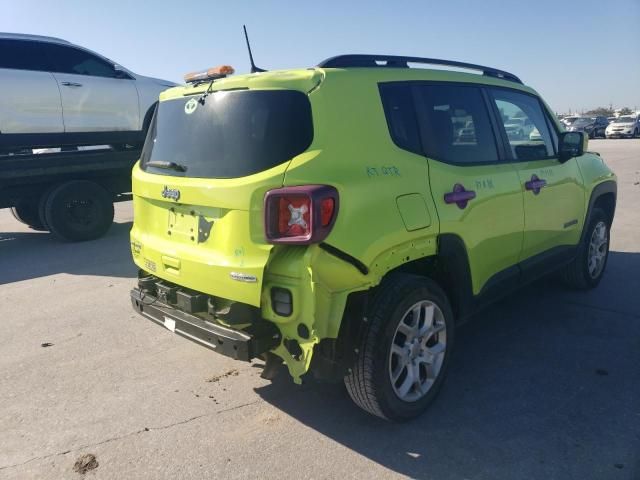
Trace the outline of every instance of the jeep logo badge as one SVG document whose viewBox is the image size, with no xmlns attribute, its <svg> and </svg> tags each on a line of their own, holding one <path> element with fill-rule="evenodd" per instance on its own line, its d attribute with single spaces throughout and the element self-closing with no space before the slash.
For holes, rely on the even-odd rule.
<svg viewBox="0 0 640 480">
<path fill-rule="evenodd" d="M 184 110 L 187 115 L 191 114 L 196 110 L 198 105 L 198 101 L 194 98 L 193 98 L 186 102 L 186 103 L 184 107 Z"/>
<path fill-rule="evenodd" d="M 177 202 L 180 198 L 180 191 L 177 189 L 173 189 L 169 188 L 165 185 L 161 193 L 161 197 L 168 199 L 172 199 Z"/>
</svg>

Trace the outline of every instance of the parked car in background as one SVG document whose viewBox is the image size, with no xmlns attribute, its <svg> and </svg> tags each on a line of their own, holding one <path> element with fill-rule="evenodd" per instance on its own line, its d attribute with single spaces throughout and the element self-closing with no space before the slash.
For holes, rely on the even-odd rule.
<svg viewBox="0 0 640 480">
<path fill-rule="evenodd" d="M 177 84 L 172 82 L 138 75 L 95 53 L 61 39 L 31 35 L 0 33 L 0 175 L 0 208 L 10 208 L 15 219 L 39 231 L 49 231 L 61 239 L 72 241 L 92 240 L 104 234 L 113 222 L 113 201 L 124 201 L 131 190 L 131 168 L 138 159 L 160 92 Z"/>
<path fill-rule="evenodd" d="M 14 146 L 29 147 L 44 147 L 75 144 L 141 145 L 160 92 L 177 84 L 170 81 L 147 77 L 137 74 L 94 52 L 61 39 L 34 35 L 0 33 L 0 131 L 0 147 L 5 153 Z"/>
<path fill-rule="evenodd" d="M 458 131 L 457 141 L 461 143 L 470 142 L 475 142 L 476 140 L 475 127 L 474 129 L 473 121 L 469 121 L 464 125 L 466 126 Z"/>
<path fill-rule="evenodd" d="M 515 140 L 527 138 L 534 128 L 531 122 L 528 118 L 509 118 L 504 124 L 508 137 Z"/>
<path fill-rule="evenodd" d="M 565 127 L 569 127 L 573 122 L 579 118 L 581 118 L 578 116 L 566 116 L 561 120 Z"/>
<path fill-rule="evenodd" d="M 542 136 L 540 132 L 537 128 L 533 128 L 532 132 L 529 135 L 529 140 L 534 141 L 541 141 L 543 140 Z"/>
<path fill-rule="evenodd" d="M 622 116 L 617 118 L 611 123 L 610 123 L 606 129 L 606 138 L 621 138 L 625 137 L 630 138 L 640 136 L 640 116 Z"/>
<path fill-rule="evenodd" d="M 583 132 L 589 136 L 589 138 L 604 137 L 606 128 L 608 124 L 607 117 L 599 116 L 597 117 L 578 117 L 567 129 L 568 131 Z"/>
</svg>

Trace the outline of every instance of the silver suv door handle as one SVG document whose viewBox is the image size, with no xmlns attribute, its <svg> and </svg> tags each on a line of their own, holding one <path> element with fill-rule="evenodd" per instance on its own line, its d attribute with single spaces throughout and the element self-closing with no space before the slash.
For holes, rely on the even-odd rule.
<svg viewBox="0 0 640 480">
<path fill-rule="evenodd" d="M 70 87 L 81 87 L 82 85 L 82 84 L 74 82 L 70 82 L 64 81 L 66 82 L 61 82 L 62 85 Z"/>
</svg>

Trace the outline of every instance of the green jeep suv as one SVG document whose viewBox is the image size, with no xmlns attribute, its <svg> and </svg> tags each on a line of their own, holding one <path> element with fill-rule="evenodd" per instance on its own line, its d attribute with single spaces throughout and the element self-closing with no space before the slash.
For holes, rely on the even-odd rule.
<svg viewBox="0 0 640 480">
<path fill-rule="evenodd" d="M 440 390 L 448 368 L 457 326 L 484 305 L 539 277 L 558 271 L 572 288 L 595 288 L 604 274 L 616 201 L 616 177 L 598 154 L 586 152 L 587 141 L 583 132 L 564 132 L 540 96 L 511 73 L 483 66 L 425 58 L 347 54 L 326 60 L 315 68 L 233 75 L 230 66 L 192 75 L 188 84 L 162 93 L 141 158 L 133 170 L 134 224 L 131 234 L 132 257 L 140 269 L 138 286 L 131 291 L 133 306 L 143 316 L 192 341 L 239 360 L 264 359 L 264 376 L 270 379 L 283 363 L 297 384 L 310 372 L 321 379 L 344 380 L 351 398 L 365 410 L 384 419 L 405 420 L 420 414 Z M 412 68 L 417 64 L 438 65 L 440 69 Z"/>
</svg>

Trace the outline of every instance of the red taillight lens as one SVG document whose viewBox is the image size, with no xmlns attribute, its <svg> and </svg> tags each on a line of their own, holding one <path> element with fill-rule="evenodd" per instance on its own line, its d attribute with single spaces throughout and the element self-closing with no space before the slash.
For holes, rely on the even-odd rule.
<svg viewBox="0 0 640 480">
<path fill-rule="evenodd" d="M 323 241 L 331 230 L 337 216 L 338 202 L 338 192 L 334 187 L 319 185 L 304 185 L 306 186 L 287 187 L 269 191 L 265 196 L 265 236 L 270 243 L 306 244 L 317 243 Z"/>
<path fill-rule="evenodd" d="M 323 199 L 321 203 L 321 223 L 324 228 L 329 225 L 333 217 L 335 205 L 335 201 L 334 198 L 329 197 Z"/>
<path fill-rule="evenodd" d="M 306 196 L 299 196 L 297 197 L 291 196 L 289 197 L 280 197 L 278 204 L 278 233 L 284 237 L 292 237 L 308 235 L 310 231 L 311 203 L 311 199 Z"/>
</svg>

